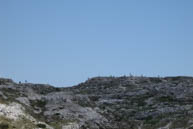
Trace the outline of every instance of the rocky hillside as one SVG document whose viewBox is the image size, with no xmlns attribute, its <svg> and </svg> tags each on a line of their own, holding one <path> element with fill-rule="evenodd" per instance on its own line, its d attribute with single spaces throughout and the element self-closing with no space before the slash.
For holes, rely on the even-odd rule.
<svg viewBox="0 0 193 129">
<path fill-rule="evenodd" d="M 143 77 L 131 77 L 98 77 L 87 80 L 87 81 L 76 86 L 65 88 L 58 88 L 48 85 L 38 84 L 22 83 L 18 84 L 9 79 L 0 78 L 0 129 L 193 129 L 193 77 L 167 77 L 163 78 Z"/>
</svg>

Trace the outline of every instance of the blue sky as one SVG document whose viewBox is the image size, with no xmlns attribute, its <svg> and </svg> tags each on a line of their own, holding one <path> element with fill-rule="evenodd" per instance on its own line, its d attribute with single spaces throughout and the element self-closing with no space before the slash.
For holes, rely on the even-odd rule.
<svg viewBox="0 0 193 129">
<path fill-rule="evenodd" d="M 27 80 L 34 83 L 48 83 L 57 86 L 68 86 L 77 84 L 86 80 L 87 78 L 97 76 L 107 76 L 111 75 L 115 76 L 128 75 L 131 73 L 135 75 L 158 76 L 179 76 L 177 75 L 193 76 L 193 0 L 56 0 L 0 0 L 0 76 L 14 79 L 16 82 Z"/>
</svg>

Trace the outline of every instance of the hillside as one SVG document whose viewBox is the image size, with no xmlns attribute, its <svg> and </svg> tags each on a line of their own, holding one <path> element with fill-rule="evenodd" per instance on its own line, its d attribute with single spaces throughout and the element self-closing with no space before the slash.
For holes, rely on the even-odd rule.
<svg viewBox="0 0 193 129">
<path fill-rule="evenodd" d="M 127 77 L 98 77 L 92 78 L 76 86 L 65 88 L 59 88 L 48 85 L 41 84 L 21 83 L 16 83 L 10 79 L 0 78 L 0 129 L 42 129 L 40 128 L 49 129 L 193 129 L 193 77 L 167 77 L 163 78 L 149 77 Z"/>
</svg>

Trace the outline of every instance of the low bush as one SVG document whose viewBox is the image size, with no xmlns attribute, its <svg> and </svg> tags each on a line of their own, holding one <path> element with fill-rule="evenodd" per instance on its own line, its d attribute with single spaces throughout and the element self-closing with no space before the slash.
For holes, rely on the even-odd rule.
<svg viewBox="0 0 193 129">
<path fill-rule="evenodd" d="M 8 129 L 9 127 L 10 126 L 6 123 L 0 123 L 0 129 Z"/>
</svg>

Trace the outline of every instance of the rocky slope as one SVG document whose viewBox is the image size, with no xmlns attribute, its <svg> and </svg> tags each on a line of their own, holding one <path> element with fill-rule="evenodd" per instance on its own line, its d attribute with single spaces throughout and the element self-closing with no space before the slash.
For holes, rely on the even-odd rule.
<svg viewBox="0 0 193 129">
<path fill-rule="evenodd" d="M 87 81 L 76 86 L 65 88 L 58 88 L 48 85 L 38 84 L 22 83 L 18 84 L 9 79 L 0 78 L 0 129 L 42 129 L 40 128 L 49 129 L 193 129 L 193 77 L 167 77 L 163 78 L 143 77 L 131 77 L 98 77 L 87 80 Z"/>
</svg>

